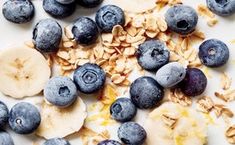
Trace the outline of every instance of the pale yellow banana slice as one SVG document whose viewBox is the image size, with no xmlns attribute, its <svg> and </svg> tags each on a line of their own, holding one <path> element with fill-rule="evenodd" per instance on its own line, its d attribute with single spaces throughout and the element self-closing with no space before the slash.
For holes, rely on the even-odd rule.
<svg viewBox="0 0 235 145">
<path fill-rule="evenodd" d="M 148 135 L 147 137 L 146 144 L 149 145 L 205 145 L 207 142 L 207 130 L 205 122 L 203 120 L 197 112 L 193 110 L 173 103 L 168 102 L 163 104 L 150 113 L 144 125 L 145 128 Z"/>
<path fill-rule="evenodd" d="M 39 93 L 43 90 L 45 84 L 48 80 L 50 78 L 51 72 L 50 68 L 47 63 L 46 59 L 44 57 L 41 53 L 34 49 L 29 48 L 25 46 L 24 46 L 19 47 L 6 49 L 0 52 L 0 92 L 1 92 L 14 98 L 21 98 L 35 95 Z"/>
<path fill-rule="evenodd" d="M 56 107 L 45 102 L 44 101 L 41 107 L 41 123 L 39 127 L 36 132 L 37 135 L 47 139 L 58 137 L 64 137 L 69 135 L 80 130 L 84 123 L 84 121 L 87 116 L 86 106 L 82 100 L 81 98 L 78 98 L 76 102 L 70 106 L 66 108 L 60 108 Z"/>
</svg>

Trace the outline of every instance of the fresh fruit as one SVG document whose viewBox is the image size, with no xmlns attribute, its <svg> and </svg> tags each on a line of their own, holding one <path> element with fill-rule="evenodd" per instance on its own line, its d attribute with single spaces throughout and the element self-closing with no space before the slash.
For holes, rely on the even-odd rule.
<svg viewBox="0 0 235 145">
<path fill-rule="evenodd" d="M 149 114 L 146 120 L 145 119 L 144 127 L 146 131 L 148 136 L 146 140 L 146 144 L 149 145 L 203 145 L 207 144 L 207 128 L 205 119 L 199 113 L 192 109 L 185 107 L 182 106 L 178 104 L 170 102 L 168 102 L 163 104 Z"/>
<path fill-rule="evenodd" d="M 115 25 L 119 25 L 124 26 L 125 22 L 125 18 L 123 10 L 117 6 L 113 5 L 107 5 L 102 7 L 97 11 L 95 19 L 97 24 L 103 33 L 104 32 L 111 32 L 113 28 Z"/>
<path fill-rule="evenodd" d="M 73 2 L 69 4 L 63 4 L 62 5 L 61 0 L 59 4 L 58 0 L 43 0 L 43 8 L 45 11 L 46 12 L 52 16 L 56 18 L 64 18 L 69 16 L 73 14 L 76 8 L 76 4 Z"/>
<path fill-rule="evenodd" d="M 14 143 L 11 136 L 10 135 L 10 134 L 2 130 L 0 130 L 0 145 L 14 145 Z"/>
<path fill-rule="evenodd" d="M 192 33 L 195 29 L 197 25 L 198 21 L 198 17 L 197 13 L 192 7 L 183 5 L 176 5 L 168 9 L 165 15 L 166 21 L 168 26 L 171 31 L 178 33 L 182 35 L 186 35 Z"/>
<path fill-rule="evenodd" d="M 121 122 L 125 122 L 129 121 L 134 118 L 137 112 L 137 110 L 135 106 L 129 98 L 121 98 L 117 99 L 111 106 L 110 109 L 110 113 L 113 119 L 114 119 Z"/>
<path fill-rule="evenodd" d="M 153 71 L 158 69 L 169 62 L 170 53 L 165 44 L 162 42 L 158 40 L 148 40 L 143 43 L 144 44 L 139 45 L 139 47 L 136 53 L 138 62 L 141 67 L 147 70 L 149 70 Z"/>
<path fill-rule="evenodd" d="M 207 79 L 205 75 L 200 69 L 194 68 L 188 68 L 186 72 L 186 75 L 184 79 L 180 84 L 181 89 L 183 93 L 189 96 L 197 96 L 201 94 L 205 91 L 207 84 Z"/>
<path fill-rule="evenodd" d="M 4 17 L 9 21 L 14 23 L 18 23 L 19 24 L 28 22 L 33 18 L 34 14 L 34 7 L 31 1 L 29 0 L 8 0 L 3 4 L 2 8 L 2 12 Z"/>
<path fill-rule="evenodd" d="M 99 31 L 97 26 L 95 22 L 91 19 L 87 17 L 81 17 L 77 19 L 73 25 L 72 30 L 72 32 L 77 42 L 81 44 L 87 44 L 85 45 L 91 44 L 95 42 L 96 42 L 97 39 L 99 35 Z"/>
<path fill-rule="evenodd" d="M 40 51 L 40 52 L 47 53 L 54 53 L 58 51 L 60 42 L 62 37 L 62 29 L 61 27 L 55 20 L 51 19 L 44 19 L 40 21 L 35 25 L 33 32 L 33 42 L 35 45 L 36 49 Z"/>
<path fill-rule="evenodd" d="M 106 75 L 103 69 L 96 64 L 88 63 L 87 63 L 82 66 L 81 66 L 75 70 L 73 77 L 75 83 L 79 91 L 80 91 L 87 94 L 93 93 L 103 88 L 106 79 Z"/>
<path fill-rule="evenodd" d="M 102 3 L 104 1 L 102 0 L 78 0 L 78 4 L 84 7 L 88 8 L 92 8 L 96 7 Z"/>
<path fill-rule="evenodd" d="M 157 83 L 157 81 L 150 77 L 145 76 L 137 79 L 131 84 L 130 89 L 130 94 L 132 102 L 139 108 L 144 109 L 149 109 L 154 107 L 163 99 L 164 95 L 164 91 L 162 87 Z"/>
<path fill-rule="evenodd" d="M 47 83 L 44 89 L 44 95 L 46 100 L 50 103 L 56 106 L 61 107 L 67 107 L 70 105 L 77 99 L 78 95 L 76 86 L 73 81 L 68 77 L 58 76 L 56 77 L 52 77 Z"/>
<path fill-rule="evenodd" d="M 198 54 L 200 59 L 203 64 L 209 67 L 219 67 L 223 65 L 228 61 L 229 57 L 229 50 L 226 44 L 223 42 L 219 40 L 215 39 L 210 39 L 205 41 L 200 45 L 199 50 L 199 54 Z"/>
<path fill-rule="evenodd" d="M 208 8 L 214 13 L 221 16 L 229 16 L 235 13 L 235 1 L 233 0 L 206 0 Z"/>
<path fill-rule="evenodd" d="M 145 129 L 141 126 L 138 124 L 134 122 L 127 122 L 125 123 L 124 123 L 119 127 L 118 132 L 118 136 L 123 143 L 127 145 L 141 145 L 143 144 L 145 140 L 147 135 Z"/>
<path fill-rule="evenodd" d="M 113 140 L 103 140 L 105 141 L 101 141 L 101 142 L 97 144 L 100 145 L 123 145 L 117 141 Z"/>
<path fill-rule="evenodd" d="M 21 103 L 18 103 L 11 108 L 9 115 L 9 125 L 12 130 L 19 134 L 28 134 L 32 133 L 37 129 L 40 124 L 41 120 L 41 117 L 38 109 L 33 105 L 29 103 L 23 102 L 19 102 Z"/>
<path fill-rule="evenodd" d="M 25 47 L 20 47 L 16 48 L 6 49 L 0 52 L 0 86 L 0 90 L 1 92 L 14 98 L 22 98 L 27 96 L 31 96 L 35 95 L 39 93 L 43 90 L 44 86 L 49 79 L 51 74 L 51 71 L 46 60 L 43 55 L 39 52 L 37 50 Z"/>
<path fill-rule="evenodd" d="M 9 111 L 5 103 L 4 103 L 0 101 L 0 129 L 5 128 L 3 127 L 7 124 L 9 115 Z"/>
<path fill-rule="evenodd" d="M 70 4 L 74 2 L 76 0 L 56 0 L 58 3 L 63 4 Z"/>
<path fill-rule="evenodd" d="M 46 140 L 46 143 L 45 141 L 43 145 L 71 145 L 68 141 L 62 138 L 53 138 L 52 139 Z"/>
<path fill-rule="evenodd" d="M 62 138 L 79 131 L 83 125 L 86 117 L 87 117 L 86 106 L 80 97 L 78 97 L 78 98 L 71 106 L 64 108 L 59 108 L 55 106 L 48 104 L 44 102 L 42 103 L 40 112 L 41 114 L 41 122 L 39 127 L 36 132 L 37 135 L 44 138 L 48 139 L 55 138 Z"/>
<path fill-rule="evenodd" d="M 163 87 L 166 88 L 170 88 L 175 86 L 183 80 L 186 74 L 186 70 L 180 63 L 176 62 L 173 62 L 169 63 L 165 65 L 158 70 L 156 74 L 156 79 L 159 84 Z"/>
</svg>

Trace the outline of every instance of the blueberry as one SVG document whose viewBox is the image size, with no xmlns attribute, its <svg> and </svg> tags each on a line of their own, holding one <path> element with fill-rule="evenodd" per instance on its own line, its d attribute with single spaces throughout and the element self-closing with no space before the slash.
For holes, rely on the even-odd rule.
<svg viewBox="0 0 235 145">
<path fill-rule="evenodd" d="M 74 81 L 79 91 L 83 92 L 88 94 L 93 93 L 103 88 L 106 79 L 106 75 L 103 69 L 96 64 L 88 63 L 87 63 L 82 66 L 81 66 L 75 70 L 74 75 L 73 74 Z"/>
<path fill-rule="evenodd" d="M 186 70 L 180 63 L 176 62 L 171 62 L 173 63 L 169 63 L 159 69 L 156 74 L 156 79 L 159 84 L 165 88 L 170 88 L 175 86 L 183 80 L 186 74 Z"/>
<path fill-rule="evenodd" d="M 9 135 L 10 134 L 2 130 L 0 130 L 0 145 L 14 145 L 14 143 L 11 136 Z"/>
<path fill-rule="evenodd" d="M 43 143 L 45 144 L 42 145 L 70 145 L 70 143 L 66 140 L 62 138 L 53 138 L 51 139 L 50 139 Z"/>
<path fill-rule="evenodd" d="M 143 127 L 138 124 L 134 122 L 128 122 L 124 123 L 119 127 L 118 132 L 118 136 L 123 143 L 127 145 L 142 145 L 144 142 L 146 138 L 147 134 Z"/>
<path fill-rule="evenodd" d="M 43 0 L 43 8 L 47 13 L 56 18 L 64 18 L 69 16 L 73 14 L 76 8 L 76 4 L 74 2 L 69 4 L 62 4 L 58 2 L 56 1 L 58 0 Z"/>
<path fill-rule="evenodd" d="M 117 141 L 113 140 L 105 140 L 100 142 L 99 141 L 98 145 L 123 145 Z"/>
<path fill-rule="evenodd" d="M 63 4 L 69 4 L 74 3 L 75 0 L 56 0 L 58 3 Z"/>
<path fill-rule="evenodd" d="M 79 5 L 80 5 L 87 8 L 93 8 L 99 5 L 104 1 L 102 0 L 78 0 Z"/>
<path fill-rule="evenodd" d="M 33 105 L 29 103 L 23 102 L 22 102 L 13 106 L 11 110 L 10 109 L 9 118 L 9 122 L 10 128 L 14 131 L 19 134 L 29 134 L 33 132 L 37 129 L 40 124 L 41 120 L 41 117 L 39 112 L 37 108 Z"/>
<path fill-rule="evenodd" d="M 209 67 L 218 67 L 223 65 L 228 61 L 229 57 L 229 50 L 226 44 L 223 42 L 219 40 L 215 39 L 209 39 L 202 43 L 199 48 L 199 54 L 198 54 L 200 59 L 203 64 Z"/>
<path fill-rule="evenodd" d="M 97 24 L 102 31 L 103 32 L 111 32 L 113 28 L 115 25 L 119 25 L 124 26 L 125 22 L 125 18 L 123 10 L 119 7 L 114 5 L 107 5 L 102 7 L 97 11 L 95 19 Z"/>
<path fill-rule="evenodd" d="M 110 109 L 110 113 L 112 117 L 113 118 L 118 121 L 122 122 L 126 122 L 129 121 L 134 118 L 137 112 L 137 110 L 135 106 L 129 98 L 121 98 L 117 99 L 111 106 Z"/>
<path fill-rule="evenodd" d="M 206 0 L 208 8 L 214 13 L 221 16 L 229 16 L 235 13 L 235 1 L 233 0 Z"/>
<path fill-rule="evenodd" d="M 70 105 L 76 100 L 78 95 L 76 86 L 72 80 L 68 77 L 56 76 L 58 77 L 52 77 L 47 83 L 44 89 L 44 95 L 47 101 L 56 106 L 62 107 L 66 107 Z"/>
<path fill-rule="evenodd" d="M 136 53 L 137 58 L 139 65 L 143 68 L 147 70 L 149 70 L 153 71 L 158 69 L 169 62 L 170 53 L 168 49 L 167 49 L 165 44 L 162 42 L 158 40 L 149 40 L 147 41 L 146 41 L 142 44 L 139 47 Z"/>
<path fill-rule="evenodd" d="M 207 79 L 205 75 L 200 69 L 194 68 L 188 68 L 186 72 L 186 75 L 184 79 L 180 84 L 180 87 L 183 93 L 189 96 L 197 96 L 201 94 L 205 91 L 207 84 Z"/>
<path fill-rule="evenodd" d="M 96 42 L 97 38 L 98 38 L 99 34 L 98 28 L 95 22 L 91 19 L 87 17 L 81 17 L 77 19 L 73 25 L 72 30 L 72 32 L 77 42 L 81 44 L 87 44 L 85 45 L 91 44 L 95 42 Z"/>
<path fill-rule="evenodd" d="M 9 111 L 7 107 L 4 103 L 0 101 L 0 129 L 4 127 L 7 123 L 8 121 Z"/>
<path fill-rule="evenodd" d="M 19 24 L 23 23 L 27 23 L 28 22 L 33 18 L 34 14 L 34 7 L 30 0 L 9 0 L 5 2 L 2 7 L 2 11 L 3 15 L 8 21 Z"/>
<path fill-rule="evenodd" d="M 198 17 L 197 13 L 192 7 L 183 5 L 176 5 L 168 9 L 165 15 L 166 21 L 169 28 L 171 30 L 174 32 L 178 33 L 182 35 L 186 35 L 192 33 L 195 29 L 198 22 Z"/>
<path fill-rule="evenodd" d="M 50 19 L 46 19 L 39 21 L 34 28 L 33 33 L 33 41 L 37 50 L 44 53 L 50 53 L 57 52 L 62 36 L 62 29 L 60 25 L 54 20 Z"/>
<path fill-rule="evenodd" d="M 163 99 L 164 95 L 164 91 L 162 87 L 157 83 L 157 81 L 150 77 L 145 76 L 137 79 L 131 84 L 130 89 L 130 94 L 132 102 L 139 108 L 144 109 L 149 109 L 154 107 Z"/>
</svg>

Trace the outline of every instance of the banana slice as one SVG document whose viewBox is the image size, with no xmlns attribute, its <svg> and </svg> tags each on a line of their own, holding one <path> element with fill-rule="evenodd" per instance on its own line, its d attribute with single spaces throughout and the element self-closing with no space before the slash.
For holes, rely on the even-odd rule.
<svg viewBox="0 0 235 145">
<path fill-rule="evenodd" d="M 45 83 L 49 80 L 51 73 L 50 67 L 48 65 L 46 60 L 42 54 L 36 50 L 31 48 L 23 47 L 22 45 L 22 47 L 7 49 L 3 51 L 0 52 L 0 92 L 1 92 L 14 98 L 21 98 L 35 95 L 39 93 L 43 90 Z"/>
<path fill-rule="evenodd" d="M 80 97 L 77 100 L 73 105 L 66 108 L 59 108 L 55 106 L 48 104 L 44 101 L 41 107 L 41 123 L 39 127 L 36 132 L 37 135 L 43 137 L 47 139 L 58 137 L 64 137 L 69 135 L 80 130 L 84 123 L 86 116 L 87 118 L 86 106 Z"/>
<path fill-rule="evenodd" d="M 162 105 L 150 113 L 144 125 L 144 129 L 145 128 L 148 135 L 146 142 L 147 145 L 203 145 L 207 144 L 207 131 L 206 124 L 198 113 L 191 109 L 169 102 L 167 102 Z"/>
</svg>

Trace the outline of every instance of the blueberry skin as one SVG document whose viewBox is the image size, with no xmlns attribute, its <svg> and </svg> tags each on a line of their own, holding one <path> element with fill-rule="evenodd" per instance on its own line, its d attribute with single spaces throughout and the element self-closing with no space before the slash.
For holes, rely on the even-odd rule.
<svg viewBox="0 0 235 145">
<path fill-rule="evenodd" d="M 102 88 L 103 88 L 106 79 L 106 75 L 103 69 L 96 64 L 88 63 L 86 63 L 75 70 L 73 77 L 73 79 L 79 91 L 84 92 L 82 93 L 90 94 L 96 92 Z"/>
<path fill-rule="evenodd" d="M 197 13 L 192 7 L 183 5 L 176 5 L 168 9 L 165 15 L 165 18 L 168 26 L 171 31 L 178 33 L 182 35 L 186 35 L 192 33 L 195 29 L 197 25 L 198 21 L 198 17 Z"/>
<path fill-rule="evenodd" d="M 72 32 L 75 38 L 78 43 L 88 45 L 93 43 L 96 42 L 97 39 L 99 35 L 99 31 L 97 26 L 95 22 L 91 19 L 87 17 L 81 17 L 77 19 L 73 25 L 72 30 Z"/>
<path fill-rule="evenodd" d="M 156 79 L 159 84 L 163 87 L 166 88 L 170 88 L 175 86 L 183 80 L 186 74 L 186 70 L 180 63 L 176 62 L 173 62 L 169 63 L 165 65 L 158 70 L 156 74 Z"/>
<path fill-rule="evenodd" d="M 117 141 L 113 140 L 105 140 L 100 142 L 99 141 L 98 145 L 123 145 Z"/>
<path fill-rule="evenodd" d="M 198 54 L 200 59 L 203 64 L 209 67 L 219 67 L 223 65 L 228 62 L 229 56 L 229 50 L 226 44 L 223 42 L 219 40 L 215 39 L 210 39 L 205 41 L 200 45 L 199 50 L 199 54 Z"/>
<path fill-rule="evenodd" d="M 134 122 L 128 122 L 124 123 L 119 127 L 118 132 L 118 136 L 123 143 L 127 145 L 142 145 L 144 142 L 146 138 L 147 134 L 143 127 L 138 124 Z"/>
<path fill-rule="evenodd" d="M 148 40 L 143 43 L 144 44 L 139 45 L 138 49 L 136 53 L 136 55 L 139 65 L 143 68 L 147 70 L 153 71 L 157 70 L 161 67 L 169 62 L 170 54 L 170 53 L 165 44 L 162 42 L 158 40 Z"/>
<path fill-rule="evenodd" d="M 235 1 L 233 0 L 206 0 L 207 4 L 207 7 L 214 13 L 221 16 L 229 16 L 235 13 Z"/>
<path fill-rule="evenodd" d="M 9 133 L 6 132 L 2 130 L 0 130 L 0 145 L 14 145 L 13 139 L 12 138 Z"/>
<path fill-rule="evenodd" d="M 53 138 L 51 139 L 50 139 L 44 142 L 43 145 L 71 145 L 68 141 L 62 138 Z"/>
<path fill-rule="evenodd" d="M 162 87 L 158 84 L 156 80 L 150 77 L 145 76 L 137 79 L 131 84 L 130 89 L 130 94 L 132 102 L 139 108 L 142 109 L 149 109 L 153 108 L 163 99 L 164 95 L 164 91 Z"/>
<path fill-rule="evenodd" d="M 20 24 L 29 22 L 33 17 L 34 15 L 34 6 L 31 2 L 30 0 L 8 0 L 3 4 L 2 9 L 3 16 L 9 21 L 15 23 Z"/>
<path fill-rule="evenodd" d="M 137 108 L 135 106 L 129 98 L 121 98 L 117 99 L 114 103 L 113 102 L 110 108 L 110 113 L 113 119 L 114 119 L 121 122 L 126 122 L 132 120 L 135 116 L 137 112 Z"/>
<path fill-rule="evenodd" d="M 56 77 L 52 77 L 47 83 L 44 89 L 44 95 L 47 101 L 56 106 L 61 107 L 65 107 L 69 106 L 77 99 L 78 95 L 76 86 L 73 81 L 68 77 L 58 76 Z"/>
<path fill-rule="evenodd" d="M 9 116 L 9 120 L 8 120 L 10 128 L 14 131 L 19 134 L 28 134 L 32 133 L 37 129 L 40 124 L 41 120 L 41 117 L 38 109 L 33 105 L 29 103 L 23 102 L 19 102 L 21 103 L 18 103 L 11 108 Z"/>
<path fill-rule="evenodd" d="M 97 24 L 103 33 L 104 32 L 111 32 L 113 28 L 115 25 L 119 25 L 124 26 L 125 22 L 125 18 L 123 10 L 119 7 L 114 5 L 107 5 L 102 7 L 97 11 L 96 15 L 95 20 Z"/>
<path fill-rule="evenodd" d="M 79 5 L 80 5 L 87 8 L 92 8 L 96 7 L 102 3 L 104 1 L 102 0 L 77 0 Z"/>
<path fill-rule="evenodd" d="M 5 128 L 3 127 L 7 124 L 9 115 L 9 111 L 5 103 L 4 103 L 0 101 L 0 129 Z"/>
<path fill-rule="evenodd" d="M 196 96 L 200 95 L 205 91 L 207 84 L 207 79 L 205 75 L 200 69 L 194 68 L 188 68 L 186 72 L 186 75 L 183 81 L 179 85 L 183 93 L 188 96 Z"/>
<path fill-rule="evenodd" d="M 69 4 L 74 3 L 75 0 L 56 0 L 58 3 L 63 4 Z"/>
<path fill-rule="evenodd" d="M 56 18 L 60 18 L 59 19 L 67 17 L 73 14 L 76 8 L 76 4 L 74 2 L 69 4 L 62 4 L 60 3 L 55 0 L 43 0 L 43 8 L 45 11 L 46 12 L 52 16 Z"/>
<path fill-rule="evenodd" d="M 33 32 L 33 42 L 35 45 L 36 49 L 43 53 L 54 53 L 58 51 L 60 42 L 62 37 L 62 29 L 60 25 L 54 20 L 50 19 L 46 19 L 39 21 L 35 26 Z"/>
</svg>

